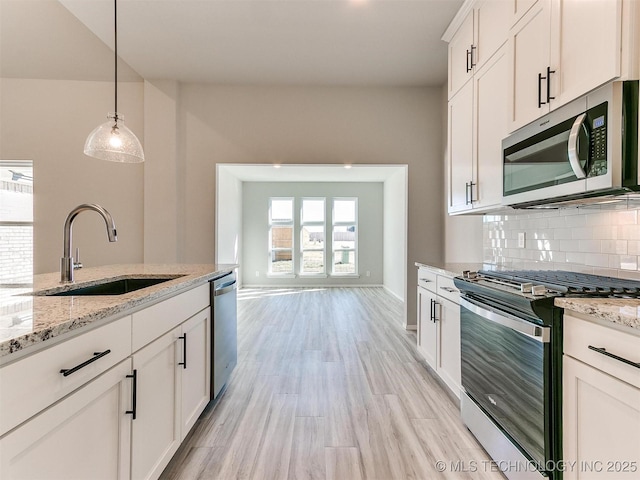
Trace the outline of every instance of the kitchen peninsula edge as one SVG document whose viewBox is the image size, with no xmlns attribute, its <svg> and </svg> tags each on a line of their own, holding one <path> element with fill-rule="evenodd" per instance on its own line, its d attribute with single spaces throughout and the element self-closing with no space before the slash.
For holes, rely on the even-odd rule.
<svg viewBox="0 0 640 480">
<path fill-rule="evenodd" d="M 138 278 L 165 276 L 180 276 L 165 282 L 121 295 L 81 296 L 37 296 L 32 293 L 61 288 L 58 272 L 34 275 L 32 286 L 25 288 L 0 288 L 0 364 L 5 364 L 46 347 L 122 317 L 205 283 L 237 268 L 236 264 L 124 264 L 85 268 L 76 271 L 76 282 L 67 288 L 89 286 L 126 276 L 134 276 Z"/>
</svg>

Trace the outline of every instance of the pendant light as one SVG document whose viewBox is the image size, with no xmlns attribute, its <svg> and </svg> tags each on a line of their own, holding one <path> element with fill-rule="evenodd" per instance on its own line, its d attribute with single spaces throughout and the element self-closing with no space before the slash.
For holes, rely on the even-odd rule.
<svg viewBox="0 0 640 480">
<path fill-rule="evenodd" d="M 115 107 L 113 112 L 107 115 L 108 121 L 92 131 L 85 142 L 84 153 L 89 156 L 104 160 L 126 163 L 139 163 L 144 161 L 144 153 L 141 143 L 132 131 L 124 125 L 124 116 L 117 112 L 118 73 L 117 32 L 117 0 L 114 0 L 114 54 L 115 58 L 114 65 L 115 79 L 114 83 L 115 89 Z"/>
</svg>

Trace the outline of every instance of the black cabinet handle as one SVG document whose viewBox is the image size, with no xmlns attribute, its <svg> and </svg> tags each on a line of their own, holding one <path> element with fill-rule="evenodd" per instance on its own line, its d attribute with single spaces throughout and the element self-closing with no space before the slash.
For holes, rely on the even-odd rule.
<svg viewBox="0 0 640 480">
<path fill-rule="evenodd" d="M 470 64 L 471 55 L 471 51 L 467 49 L 466 52 L 466 70 L 467 74 L 471 69 Z"/>
<path fill-rule="evenodd" d="M 92 363 L 105 356 L 112 351 L 109 349 L 102 352 L 94 352 L 93 357 L 82 363 L 70 369 L 61 369 L 60 371 L 65 377 L 70 375 Z"/>
<path fill-rule="evenodd" d="M 473 186 L 476 185 L 472 180 L 470 183 L 469 181 L 469 204 L 473 204 L 474 200 L 473 195 Z"/>
<path fill-rule="evenodd" d="M 137 404 L 137 371 L 138 370 L 134 369 L 132 375 L 127 375 L 126 378 L 132 378 L 133 382 L 132 387 L 132 409 L 125 412 L 127 414 L 132 414 L 132 420 L 136 420 Z"/>
<path fill-rule="evenodd" d="M 469 203 L 469 182 L 465 183 L 465 205 L 468 205 Z"/>
<path fill-rule="evenodd" d="M 432 299 L 430 299 L 430 319 L 433 323 L 434 311 L 434 300 Z"/>
<path fill-rule="evenodd" d="M 544 105 L 547 103 L 542 101 L 542 80 L 546 78 L 545 76 L 544 78 L 540 72 L 538 75 L 538 108 L 541 108 L 543 104 Z"/>
<path fill-rule="evenodd" d="M 547 85 L 547 103 L 551 102 L 549 101 L 556 98 L 550 95 L 550 90 L 551 74 L 556 72 L 555 71 L 550 69 L 552 68 L 548 67 L 547 68 L 547 73 L 546 77 Z"/>
<path fill-rule="evenodd" d="M 640 368 L 640 362 L 637 363 L 606 351 L 605 347 L 595 347 L 589 344 L 588 348 L 601 354 L 614 359 L 631 366 L 638 368 Z"/>
<path fill-rule="evenodd" d="M 182 365 L 184 370 L 185 369 L 187 368 L 187 338 L 186 331 L 183 336 L 177 337 L 182 340 L 183 340 L 184 344 L 182 345 L 184 346 L 183 351 L 183 362 L 179 362 L 178 365 Z"/>
</svg>

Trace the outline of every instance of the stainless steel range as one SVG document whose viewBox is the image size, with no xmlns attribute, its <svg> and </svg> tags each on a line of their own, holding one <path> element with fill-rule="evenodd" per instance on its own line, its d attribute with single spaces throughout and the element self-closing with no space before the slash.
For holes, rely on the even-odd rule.
<svg viewBox="0 0 640 480">
<path fill-rule="evenodd" d="M 464 422 L 510 480 L 523 480 L 547 478 L 562 479 L 561 411 L 562 405 L 561 376 L 562 354 L 562 310 L 554 306 L 555 296 L 640 297 L 640 282 L 565 271 L 481 271 L 467 272 L 453 280 L 461 292 L 461 366 L 462 380 L 461 413 Z"/>
</svg>

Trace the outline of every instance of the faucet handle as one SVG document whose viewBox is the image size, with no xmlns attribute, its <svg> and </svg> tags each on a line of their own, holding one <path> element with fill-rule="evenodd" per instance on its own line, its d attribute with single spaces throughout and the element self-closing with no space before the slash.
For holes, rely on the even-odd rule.
<svg viewBox="0 0 640 480">
<path fill-rule="evenodd" d="M 75 258 L 73 261 L 73 268 L 76 269 L 81 269 L 83 266 L 81 262 L 80 263 L 79 253 L 79 249 L 80 248 L 76 247 Z"/>
</svg>

